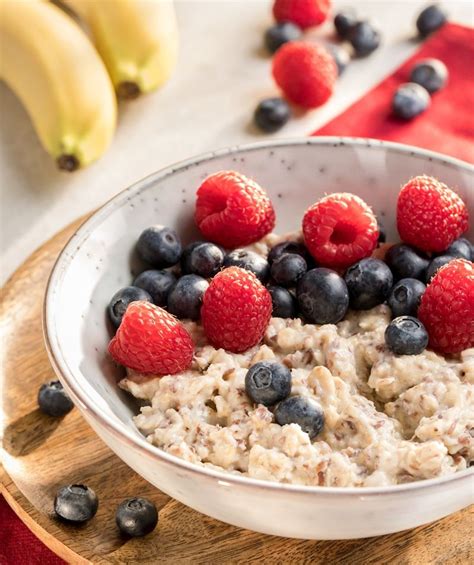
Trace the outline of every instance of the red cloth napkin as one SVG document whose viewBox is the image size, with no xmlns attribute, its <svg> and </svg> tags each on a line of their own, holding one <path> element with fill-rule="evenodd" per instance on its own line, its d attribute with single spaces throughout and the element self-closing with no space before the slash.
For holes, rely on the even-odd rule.
<svg viewBox="0 0 474 565">
<path fill-rule="evenodd" d="M 446 24 L 442 29 L 424 43 L 419 50 L 396 71 L 343 113 L 317 131 L 314 135 L 344 135 L 397 141 L 438 151 L 468 161 L 474 161 L 474 30 L 456 24 Z M 438 58 L 446 64 L 450 73 L 447 87 L 432 96 L 432 106 L 423 114 L 410 122 L 402 122 L 391 115 L 391 97 L 397 85 L 407 81 L 414 62 L 427 57 Z M 42 544 L 26 527 L 8 506 L 4 498 L 0 498 L 0 565 L 58 565 L 64 563 Z"/>
<path fill-rule="evenodd" d="M 23 523 L 16 515 L 7 503 L 4 497 L 0 495 L 0 565 L 63 565 L 65 562 L 48 549 Z"/>
<path fill-rule="evenodd" d="M 368 137 L 405 143 L 440 152 L 470 162 L 474 162 L 474 29 L 454 24 L 448 23 L 429 39 L 423 43 L 419 50 L 387 78 L 338 116 L 317 131 L 312 135 L 343 135 L 359 137 Z M 449 74 L 447 86 L 432 96 L 430 108 L 418 117 L 407 122 L 397 118 L 391 114 L 391 99 L 398 85 L 409 81 L 410 72 L 415 62 L 426 58 L 438 58 L 446 64 Z"/>
</svg>

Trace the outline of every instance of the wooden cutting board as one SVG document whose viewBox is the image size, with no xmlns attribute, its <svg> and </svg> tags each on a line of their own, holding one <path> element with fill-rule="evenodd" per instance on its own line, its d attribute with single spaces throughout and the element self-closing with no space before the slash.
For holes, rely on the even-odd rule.
<svg viewBox="0 0 474 565">
<path fill-rule="evenodd" d="M 359 540 L 318 542 L 271 537 L 230 526 L 207 517 L 173 500 L 150 485 L 118 459 L 94 433 L 76 408 L 62 419 L 52 419 L 39 412 L 36 401 L 37 391 L 41 383 L 54 377 L 43 343 L 41 324 L 42 303 L 47 278 L 58 253 L 81 222 L 77 221 L 37 250 L 17 271 L 2 290 L 0 306 L 0 337 L 4 355 L 1 395 L 3 415 L 3 467 L 0 471 L 2 493 L 25 524 L 57 554 L 71 563 L 258 563 L 283 563 L 376 564 L 380 563 L 421 564 L 441 563 L 465 564 L 472 555 L 473 512 L 467 509 L 436 523 L 397 534 Z M 98 513 L 88 524 L 78 527 L 63 524 L 54 519 L 51 503 L 59 487 L 74 482 L 85 482 L 97 492 L 100 501 Z M 150 497 L 160 509 L 160 521 L 155 531 L 144 538 L 125 541 L 119 536 L 114 520 L 116 507 L 123 499 L 134 495 Z"/>
</svg>

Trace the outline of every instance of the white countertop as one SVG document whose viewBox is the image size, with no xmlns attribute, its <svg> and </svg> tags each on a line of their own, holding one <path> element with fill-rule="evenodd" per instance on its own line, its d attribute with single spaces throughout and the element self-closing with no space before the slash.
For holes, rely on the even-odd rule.
<svg viewBox="0 0 474 565">
<path fill-rule="evenodd" d="M 277 94 L 270 75 L 270 59 L 261 47 L 264 29 L 271 23 L 270 4 L 267 0 L 214 1 L 177 1 L 181 48 L 179 64 L 170 82 L 160 92 L 120 105 L 118 130 L 111 147 L 101 159 L 87 169 L 70 174 L 57 171 L 53 162 L 40 146 L 27 115 L 18 101 L 4 84 L 0 84 L 1 133 L 0 142 L 0 235 L 1 239 L 0 274 L 2 283 L 33 250 L 77 217 L 98 206 L 133 182 L 162 167 L 195 154 L 225 146 L 266 139 L 251 126 L 252 113 L 259 99 Z M 325 106 L 295 119 L 273 137 L 290 137 L 308 134 L 339 113 L 394 69 L 418 47 L 412 40 L 415 19 L 425 0 L 335 2 L 335 6 L 355 5 L 360 16 L 375 17 L 383 36 L 383 46 L 368 58 L 351 63 L 338 83 L 336 93 Z M 473 9 L 471 0 L 445 1 L 452 20 L 473 25 Z M 313 32 L 315 36 L 332 35 L 333 25 L 329 23 Z"/>
</svg>

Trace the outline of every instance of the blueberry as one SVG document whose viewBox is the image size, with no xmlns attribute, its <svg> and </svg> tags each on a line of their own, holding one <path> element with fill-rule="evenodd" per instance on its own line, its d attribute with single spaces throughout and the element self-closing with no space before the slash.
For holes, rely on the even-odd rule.
<svg viewBox="0 0 474 565">
<path fill-rule="evenodd" d="M 385 261 L 391 269 L 395 280 L 399 280 L 405 278 L 414 278 L 423 281 L 425 280 L 425 274 L 430 261 L 426 255 L 407 245 L 403 244 L 396 244 L 390 248 L 385 257 Z"/>
<path fill-rule="evenodd" d="M 121 323 L 123 317 L 128 306 L 132 302 L 141 300 L 145 301 L 152 302 L 152 296 L 145 290 L 136 286 L 128 286 L 117 291 L 112 298 L 108 306 L 108 311 L 109 317 L 115 327 L 118 328 Z"/>
<path fill-rule="evenodd" d="M 358 57 L 364 57 L 369 55 L 379 47 L 381 39 L 380 33 L 375 29 L 369 21 L 359 21 L 349 30 L 348 38 L 355 52 Z"/>
<path fill-rule="evenodd" d="M 334 24 L 338 37 L 343 40 L 348 38 L 351 31 L 357 22 L 356 16 L 354 11 L 347 10 L 336 14 L 334 20 Z"/>
<path fill-rule="evenodd" d="M 393 284 L 393 275 L 386 263 L 378 259 L 370 258 L 365 258 L 354 264 L 346 271 L 345 280 L 349 293 L 351 308 L 358 310 L 367 310 L 385 302 L 389 294 Z"/>
<path fill-rule="evenodd" d="M 427 7 L 420 13 L 416 21 L 416 26 L 420 35 L 425 37 L 442 27 L 447 22 L 447 15 L 438 5 L 434 4 Z"/>
<path fill-rule="evenodd" d="M 326 268 L 317 268 L 309 271 L 299 280 L 296 294 L 300 312 L 308 322 L 319 324 L 334 324 L 338 322 L 343 318 L 347 311 L 349 303 L 349 295 L 346 283 L 336 272 Z"/>
<path fill-rule="evenodd" d="M 423 87 L 431 94 L 439 90 L 445 86 L 448 76 L 448 71 L 446 66 L 442 61 L 435 59 L 426 59 L 417 63 L 412 70 L 410 76 L 410 81 L 418 84 Z"/>
<path fill-rule="evenodd" d="M 308 433 L 310 439 L 314 439 L 322 430 L 324 426 L 324 412 L 317 402 L 307 397 L 293 396 L 279 403 L 275 410 L 275 419 L 278 424 L 282 426 L 288 424 L 294 423 L 299 425 L 304 432 Z"/>
<path fill-rule="evenodd" d="M 137 251 L 143 260 L 158 268 L 166 268 L 174 265 L 180 260 L 182 249 L 180 240 L 176 232 L 169 228 L 159 225 L 146 228 L 141 234 L 137 242 Z"/>
<path fill-rule="evenodd" d="M 158 513 L 155 505 L 149 500 L 142 498 L 131 498 L 123 501 L 118 507 L 116 513 L 116 523 L 121 533 L 127 536 L 134 537 L 139 537 L 144 536 L 154 530 L 158 522 Z"/>
<path fill-rule="evenodd" d="M 410 316 L 401 316 L 394 319 L 387 327 L 385 333 L 385 340 L 386 344 L 391 351 L 397 355 L 416 355 L 422 353 L 426 348 L 429 340 L 427 331 L 421 321 L 414 317 Z"/>
<path fill-rule="evenodd" d="M 201 241 L 194 241 L 188 245 L 184 248 L 181 257 L 181 270 L 182 274 L 191 274 L 191 267 L 190 260 L 192 252 L 196 247 L 207 242 Z"/>
<path fill-rule="evenodd" d="M 427 90 L 423 87 L 413 82 L 400 85 L 395 92 L 392 101 L 392 109 L 395 116 L 407 120 L 412 119 L 425 111 L 430 106 L 430 96 Z"/>
<path fill-rule="evenodd" d="M 268 290 L 271 296 L 273 309 L 272 314 L 273 317 L 288 318 L 297 318 L 297 305 L 294 297 L 287 289 L 277 286 L 269 286 Z"/>
<path fill-rule="evenodd" d="M 225 258 L 224 263 L 224 267 L 236 266 L 252 272 L 263 282 L 265 282 L 269 275 L 269 266 L 267 260 L 263 257 L 252 251 L 244 249 L 236 249 L 228 254 Z"/>
<path fill-rule="evenodd" d="M 438 270 L 443 266 L 456 258 L 454 256 L 446 255 L 440 255 L 442 256 L 435 257 L 430 263 L 428 268 L 426 272 L 426 283 L 429 284 L 431 280 Z"/>
<path fill-rule="evenodd" d="M 307 265 L 305 259 L 299 255 L 295 254 L 287 253 L 282 255 L 272 263 L 270 271 L 272 279 L 279 285 L 286 287 L 294 286 L 297 282 L 307 271 Z"/>
<path fill-rule="evenodd" d="M 216 244 L 204 242 L 194 246 L 186 260 L 189 267 L 189 272 L 200 276 L 204 278 L 209 278 L 215 275 L 223 266 L 225 254 L 222 248 L 216 245 Z"/>
<path fill-rule="evenodd" d="M 392 289 L 392 290 L 388 299 L 388 304 L 390 307 L 394 318 L 405 315 L 416 317 L 419 304 L 426 287 L 421 281 L 411 278 L 405 278 L 397 282 Z"/>
<path fill-rule="evenodd" d="M 340 46 L 329 43 L 325 43 L 325 46 L 330 53 L 333 57 L 336 63 L 339 77 L 343 73 L 349 63 L 350 59 L 349 54 L 347 50 Z"/>
<path fill-rule="evenodd" d="M 289 22 L 281 22 L 273 25 L 265 31 L 264 42 L 265 46 L 270 53 L 275 53 L 279 47 L 288 42 L 300 39 L 302 35 L 302 30 L 296 24 Z"/>
<path fill-rule="evenodd" d="M 54 501 L 54 510 L 59 517 L 69 522 L 81 523 L 90 520 L 96 514 L 98 507 L 98 499 L 94 491 L 86 485 L 78 484 L 74 484 L 63 487 L 59 490 Z"/>
<path fill-rule="evenodd" d="M 248 397 L 256 404 L 261 404 L 268 407 L 273 405 L 288 397 L 291 391 L 291 372 L 286 366 L 274 361 L 262 361 L 251 366 L 248 371 L 245 378 L 245 387 Z"/>
<path fill-rule="evenodd" d="M 74 406 L 71 400 L 65 391 L 59 380 L 43 383 L 39 389 L 37 399 L 40 410 L 47 415 L 54 417 L 60 417 L 70 412 Z"/>
<path fill-rule="evenodd" d="M 163 270 L 148 270 L 141 273 L 133 282 L 134 287 L 138 287 L 146 291 L 151 297 L 153 303 L 161 307 L 166 305 L 169 292 L 176 282 L 176 276 L 171 272 Z"/>
<path fill-rule="evenodd" d="M 263 131 L 269 133 L 275 132 L 282 128 L 289 120 L 291 113 L 288 103 L 282 98 L 275 97 L 262 100 L 258 105 L 254 113 L 254 120 L 256 125 Z"/>
<path fill-rule="evenodd" d="M 459 238 L 452 243 L 445 251 L 442 255 L 450 255 L 457 258 L 462 258 L 466 259 L 470 261 L 474 260 L 474 249 L 471 243 L 465 238 Z"/>
<path fill-rule="evenodd" d="M 209 285 L 206 279 L 194 274 L 189 274 L 180 278 L 170 292 L 168 296 L 168 309 L 170 313 L 181 319 L 199 320 L 200 316 L 200 312 L 203 296 Z"/>
<path fill-rule="evenodd" d="M 286 253 L 301 255 L 308 263 L 309 255 L 307 250 L 304 245 L 293 241 L 285 241 L 278 244 L 271 249 L 268 255 L 268 261 L 271 265 L 278 257 Z"/>
</svg>

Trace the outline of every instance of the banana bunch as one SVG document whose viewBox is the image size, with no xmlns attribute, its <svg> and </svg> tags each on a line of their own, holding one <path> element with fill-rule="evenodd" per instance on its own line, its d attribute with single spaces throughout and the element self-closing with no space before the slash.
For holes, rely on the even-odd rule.
<svg viewBox="0 0 474 565">
<path fill-rule="evenodd" d="M 96 48 L 76 22 L 57 6 L 45 0 L 0 0 L 0 76 L 21 100 L 28 112 L 43 146 L 56 161 L 60 169 L 71 171 L 87 165 L 102 155 L 112 140 L 117 121 L 117 107 L 115 91 L 119 97 L 131 98 L 156 88 L 168 80 L 177 58 L 177 29 L 173 3 L 168 0 L 68 0 L 67 4 L 81 17 L 89 28 Z"/>
</svg>

